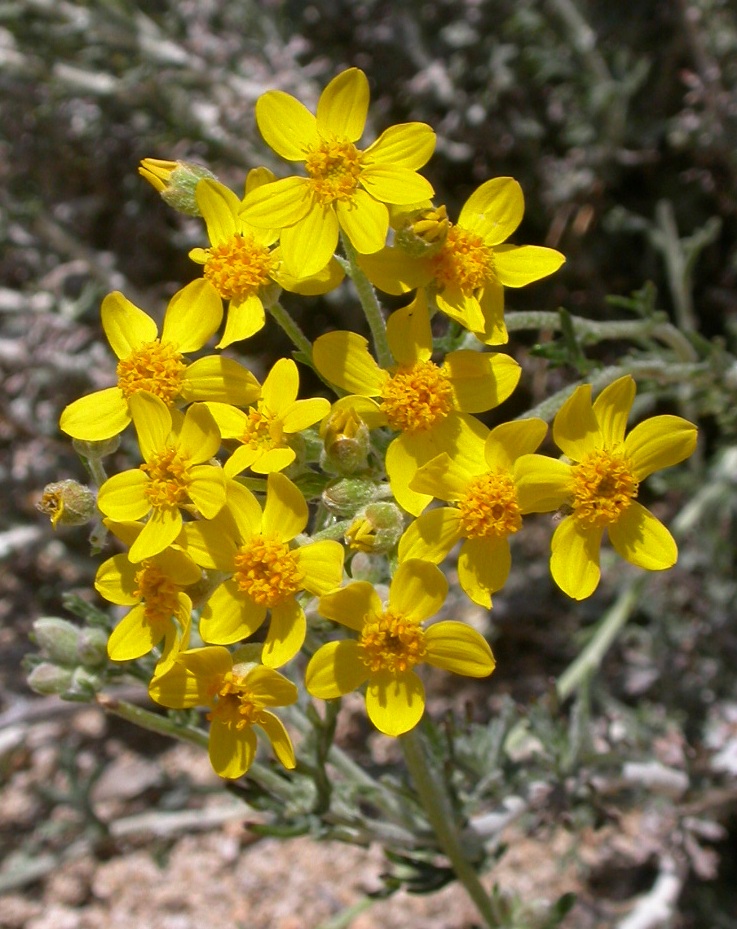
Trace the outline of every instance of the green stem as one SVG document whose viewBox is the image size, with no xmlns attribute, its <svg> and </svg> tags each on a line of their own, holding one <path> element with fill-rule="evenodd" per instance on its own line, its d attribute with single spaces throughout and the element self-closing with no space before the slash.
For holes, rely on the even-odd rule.
<svg viewBox="0 0 737 929">
<path fill-rule="evenodd" d="M 489 929 L 496 929 L 499 924 L 496 918 L 491 900 L 480 881 L 477 872 L 464 853 L 460 834 L 450 802 L 433 766 L 428 762 L 419 733 L 414 729 L 400 737 L 406 765 L 428 820 L 442 849 L 448 858 L 459 881 L 463 884 Z"/>
<path fill-rule="evenodd" d="M 388 369 L 393 365 L 394 361 L 388 342 L 386 332 L 386 326 L 382 310 L 373 287 L 357 262 L 357 251 L 346 235 L 342 235 L 341 241 L 348 260 L 349 272 L 359 298 L 371 332 L 378 363 L 383 368 Z"/>
<path fill-rule="evenodd" d="M 296 348 L 308 359 L 308 363 L 312 366 L 312 345 L 299 326 L 285 308 L 278 301 L 267 308 L 270 314 L 282 329 Z"/>
</svg>

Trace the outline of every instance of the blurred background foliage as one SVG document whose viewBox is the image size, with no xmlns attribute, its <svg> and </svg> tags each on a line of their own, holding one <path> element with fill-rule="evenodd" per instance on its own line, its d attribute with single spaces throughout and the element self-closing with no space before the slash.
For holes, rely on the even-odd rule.
<svg viewBox="0 0 737 929">
<path fill-rule="evenodd" d="M 201 161 L 237 191 L 247 169 L 262 164 L 286 172 L 260 140 L 253 118 L 254 102 L 267 88 L 283 88 L 313 107 L 324 84 L 345 66 L 365 69 L 373 91 L 369 133 L 406 120 L 426 120 L 438 134 L 437 152 L 425 171 L 454 216 L 473 188 L 491 176 L 513 175 L 524 188 L 528 210 L 514 241 L 550 245 L 566 253 L 567 265 L 549 281 L 507 295 L 510 309 L 557 309 L 600 321 L 660 310 L 692 338 L 710 339 L 710 359 L 724 352 L 724 370 L 690 407 L 704 434 L 702 460 L 654 483 L 665 516 L 676 514 L 682 557 L 672 576 L 653 579 L 590 693 L 600 738 L 616 744 L 610 726 L 627 724 L 618 746 L 641 760 L 652 755 L 654 740 L 671 740 L 673 765 L 688 771 L 689 803 L 717 821 L 722 870 L 704 865 L 701 875 L 725 879 L 685 891 L 681 926 L 736 926 L 727 875 L 737 859 L 736 760 L 715 769 L 705 759 L 706 746 L 737 753 L 737 631 L 735 624 L 737 517 L 737 374 L 731 361 L 737 333 L 737 14 L 733 0 L 446 0 L 395 2 L 387 0 L 150 0 L 0 0 L 0 363 L 3 373 L 0 437 L 8 449 L 0 476 L 18 489 L 0 516 L 1 555 L 12 568 L 1 581 L 2 621 L 23 633 L 38 612 L 58 610 L 64 589 L 85 587 L 94 571 L 82 534 L 53 541 L 32 507 L 46 481 L 79 476 L 79 465 L 57 429 L 58 413 L 75 396 L 109 384 L 114 364 L 99 331 L 99 301 L 117 288 L 149 312 L 160 315 L 170 294 L 200 273 L 186 252 L 204 241 L 202 224 L 170 211 L 136 172 L 141 158 Z M 555 724 L 547 680 L 572 661 L 623 580 L 614 572 L 592 602 L 573 606 L 553 590 L 534 540 L 520 541 L 518 579 L 495 603 L 499 690 L 520 701 L 542 700 L 529 724 L 542 730 Z M 310 336 L 357 318 L 343 291 L 320 299 L 284 298 Z M 272 325 L 241 349 L 259 373 L 289 347 Z M 5 632 L 4 688 L 20 689 L 16 664 L 26 638 Z M 523 388 L 537 401 L 575 375 L 565 368 Z M 617 360 L 617 343 L 596 348 L 602 362 Z M 589 790 L 584 755 L 575 790 Z M 566 815 L 573 824 L 580 794 L 567 799 Z M 566 729 L 564 756 L 578 735 Z M 567 769 L 556 759 L 562 784 Z"/>
</svg>

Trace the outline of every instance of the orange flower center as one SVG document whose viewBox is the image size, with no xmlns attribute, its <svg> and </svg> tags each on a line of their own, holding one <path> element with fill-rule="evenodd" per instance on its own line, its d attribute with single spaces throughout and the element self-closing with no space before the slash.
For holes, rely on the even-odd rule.
<svg viewBox="0 0 737 929">
<path fill-rule="evenodd" d="M 171 342 L 161 342 L 157 339 L 140 346 L 124 359 L 119 360 L 117 366 L 118 386 L 126 399 L 138 391 L 148 391 L 170 406 L 180 393 L 184 377 L 184 373 L 187 367 L 182 355 Z"/>
<path fill-rule="evenodd" d="M 230 671 L 224 674 L 219 688 L 214 696 L 211 711 L 207 717 L 209 721 L 216 718 L 238 730 L 242 730 L 259 722 L 262 714 L 262 708 L 256 702 L 248 687 L 246 678 Z"/>
<path fill-rule="evenodd" d="M 419 361 L 410 366 L 399 368 L 394 375 L 389 378 L 383 388 L 381 406 L 391 427 L 397 430 L 412 433 L 425 431 L 431 428 L 444 418 L 453 407 L 453 396 L 452 385 L 440 367 L 429 361 Z"/>
<path fill-rule="evenodd" d="M 236 233 L 231 239 L 207 250 L 208 256 L 204 269 L 204 277 L 212 283 L 222 298 L 228 300 L 232 299 L 241 300 L 258 292 L 261 287 L 268 283 L 277 263 L 268 248 L 258 243 L 252 235 L 244 236 Z"/>
<path fill-rule="evenodd" d="M 352 142 L 345 140 L 324 140 L 316 147 L 308 150 L 305 161 L 305 166 L 310 179 L 310 185 L 317 201 L 323 205 L 330 204 L 337 200 L 347 201 L 351 199 L 358 187 L 358 182 L 361 172 L 361 154 Z"/>
<path fill-rule="evenodd" d="M 284 602 L 300 590 L 304 575 L 299 567 L 295 552 L 291 551 L 285 543 L 255 535 L 250 541 L 239 549 L 235 557 L 235 570 L 233 576 L 240 590 L 252 599 L 255 603 L 271 608 Z"/>
<path fill-rule="evenodd" d="M 604 449 L 591 452 L 582 462 L 573 466 L 573 499 L 571 504 L 574 517 L 586 527 L 602 527 L 615 523 L 637 495 L 639 483 L 634 474 L 631 462 L 622 456 L 614 454 Z"/>
<path fill-rule="evenodd" d="M 495 277 L 492 249 L 485 245 L 481 237 L 458 226 L 452 226 L 448 232 L 446 240 L 441 250 L 432 260 L 433 275 L 439 287 L 456 286 L 468 297 Z"/>
<path fill-rule="evenodd" d="M 249 448 L 263 450 L 284 447 L 284 438 L 282 421 L 263 407 L 259 409 L 252 408 L 247 411 L 248 422 L 240 441 Z"/>
<path fill-rule="evenodd" d="M 143 490 L 152 507 L 157 508 L 177 507 L 189 501 L 188 488 L 191 478 L 188 471 L 189 461 L 182 456 L 178 448 L 172 446 L 168 446 L 156 454 L 147 462 L 140 465 L 141 470 L 147 472 L 150 480 Z"/>
<path fill-rule="evenodd" d="M 136 588 L 132 594 L 145 603 L 145 621 L 154 627 L 167 623 L 178 610 L 179 604 L 177 597 L 179 587 L 153 563 L 145 560 L 135 575 Z"/>
<path fill-rule="evenodd" d="M 360 657 L 372 673 L 383 670 L 395 673 L 408 671 L 423 660 L 426 654 L 425 634 L 421 624 L 402 615 L 388 610 L 379 615 L 370 614 L 362 630 L 360 640 Z"/>
<path fill-rule="evenodd" d="M 507 472 L 489 472 L 476 478 L 472 481 L 464 498 L 458 501 L 463 533 L 468 538 L 504 538 L 520 530 L 522 523 L 521 511 L 518 504 L 516 486 Z"/>
</svg>

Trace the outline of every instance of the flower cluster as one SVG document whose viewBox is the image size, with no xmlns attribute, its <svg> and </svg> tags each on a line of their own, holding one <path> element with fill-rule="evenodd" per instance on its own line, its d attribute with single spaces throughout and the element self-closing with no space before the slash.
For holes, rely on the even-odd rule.
<svg viewBox="0 0 737 929">
<path fill-rule="evenodd" d="M 304 688 L 315 698 L 330 700 L 364 687 L 368 717 L 382 733 L 398 737 L 418 724 L 425 707 L 421 664 L 483 678 L 494 670 L 495 660 L 485 637 L 462 620 L 440 618 L 449 584 L 440 566 L 459 542 L 458 580 L 469 600 L 487 609 L 511 572 L 510 540 L 529 513 L 564 513 L 552 536 L 551 576 L 575 600 L 590 596 L 599 582 L 599 548 L 606 529 L 615 551 L 630 563 L 652 571 L 669 568 L 678 554 L 666 528 L 636 499 L 640 483 L 652 472 L 684 460 L 695 448 L 696 428 L 678 416 L 655 416 L 626 432 L 636 386 L 629 375 L 613 381 L 592 401 L 590 384 L 579 385 L 556 415 L 551 435 L 564 458 L 538 453 L 549 428 L 541 418 L 521 418 L 489 428 L 478 418 L 510 398 L 522 374 L 519 363 L 505 351 L 504 288 L 528 285 L 556 271 L 565 259 L 552 248 L 508 243 L 524 215 L 522 191 L 513 178 L 491 178 L 471 194 L 454 222 L 420 172 L 434 150 L 435 134 L 422 122 L 393 126 L 361 148 L 370 98 L 364 72 L 350 68 L 328 83 L 313 114 L 289 94 L 270 90 L 256 102 L 256 123 L 275 153 L 303 166 L 303 173 L 278 180 L 263 167 L 249 172 L 242 199 L 196 165 L 147 159 L 140 171 L 168 201 L 203 219 L 209 244 L 189 252 L 203 275 L 171 298 L 162 326 L 118 292 L 102 302 L 102 325 L 117 359 L 117 384 L 71 403 L 61 415 L 61 429 L 79 442 L 103 443 L 133 425 L 141 463 L 102 480 L 96 500 L 104 525 L 126 549 L 103 562 L 95 586 L 105 600 L 127 609 L 108 640 L 108 657 L 117 662 L 156 657 L 149 690 L 154 700 L 173 709 L 207 707 L 212 765 L 223 778 L 241 777 L 255 760 L 257 727 L 266 735 L 282 765 L 295 767 L 295 753 L 287 730 L 273 709 L 296 702 L 299 688 L 279 668 L 303 669 Z M 278 359 L 261 383 L 241 362 L 219 353 L 188 360 L 219 331 L 226 306 L 228 315 L 217 349 L 253 336 L 271 314 L 294 339 L 298 354 L 338 396 L 299 399 L 299 370 L 293 359 Z M 362 298 L 375 346 L 355 331 L 328 331 L 310 345 L 279 304 L 280 291 L 318 295 L 338 286 L 347 271 Z M 410 301 L 385 319 L 373 304 L 371 285 Z M 440 354 L 432 334 L 438 323 L 466 334 L 459 348 Z M 361 571 L 357 551 L 374 562 L 370 574 Z"/>
</svg>

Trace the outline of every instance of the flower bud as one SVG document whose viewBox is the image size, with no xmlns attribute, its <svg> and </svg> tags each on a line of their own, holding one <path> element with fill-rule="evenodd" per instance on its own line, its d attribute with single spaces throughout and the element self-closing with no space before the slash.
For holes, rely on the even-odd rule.
<svg viewBox="0 0 737 929">
<path fill-rule="evenodd" d="M 66 692 L 71 685 L 72 679 L 72 671 L 68 668 L 63 668 L 48 662 L 42 662 L 32 669 L 28 675 L 27 680 L 28 686 L 36 693 L 44 696 L 55 695 L 60 695 Z"/>
<path fill-rule="evenodd" d="M 49 516 L 54 530 L 58 524 L 76 526 L 90 522 L 96 514 L 96 501 L 94 492 L 91 488 L 73 480 L 65 480 L 48 484 L 44 489 L 41 499 L 36 505 L 37 509 Z"/>
<path fill-rule="evenodd" d="M 396 504 L 389 502 L 376 502 L 368 505 L 360 512 L 345 534 L 345 540 L 351 550 L 367 553 L 385 553 L 390 551 L 396 546 L 404 529 L 404 522 L 400 509 Z"/>
<path fill-rule="evenodd" d="M 85 668 L 99 668 L 107 662 L 107 645 L 108 635 L 101 627 L 87 627 L 80 630 L 77 646 L 77 659 Z"/>
<path fill-rule="evenodd" d="M 366 424 L 355 410 L 349 406 L 343 406 L 329 415 L 321 428 L 325 448 L 324 460 L 342 474 L 350 474 L 366 469 L 368 465 L 368 454 L 370 446 L 370 433 Z"/>
<path fill-rule="evenodd" d="M 139 172 L 159 193 L 164 201 L 178 211 L 191 216 L 201 216 L 195 193 L 198 182 L 204 178 L 216 179 L 214 174 L 207 168 L 198 164 L 182 161 L 169 161 L 150 158 L 144 158 L 139 167 Z"/>
<path fill-rule="evenodd" d="M 437 208 L 427 209 L 406 214 L 395 234 L 395 245 L 412 257 L 427 257 L 439 252 L 446 239 L 450 225 L 447 215 L 446 207 L 442 205 Z"/>
<path fill-rule="evenodd" d="M 77 626 L 66 620 L 56 617 L 42 617 L 33 622 L 33 631 L 31 636 L 45 656 L 52 662 L 56 664 L 72 667 L 77 665 L 81 629 Z"/>
<path fill-rule="evenodd" d="M 76 667 L 72 673 L 70 685 L 62 696 L 66 699 L 71 700 L 89 701 L 93 699 L 96 693 L 102 689 L 103 683 L 101 676 L 83 667 Z"/>
<path fill-rule="evenodd" d="M 355 513 L 376 498 L 378 491 L 376 483 L 370 479 L 362 478 L 342 478 L 330 485 L 323 491 L 322 498 L 323 504 L 333 513 L 338 515 L 349 516 Z"/>
</svg>

